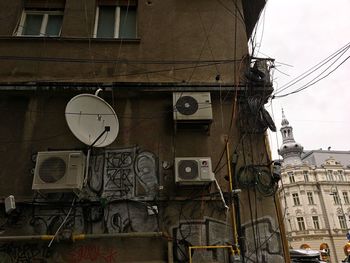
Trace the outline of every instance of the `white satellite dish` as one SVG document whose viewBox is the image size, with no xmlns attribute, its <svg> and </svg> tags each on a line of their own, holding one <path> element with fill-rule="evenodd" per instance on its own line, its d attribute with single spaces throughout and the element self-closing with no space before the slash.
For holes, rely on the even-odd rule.
<svg viewBox="0 0 350 263">
<path fill-rule="evenodd" d="M 119 130 L 119 122 L 116 114 L 112 107 L 105 101 L 96 95 L 88 94 L 80 94 L 71 99 L 66 106 L 65 115 L 67 123 L 71 131 L 80 141 L 89 146 L 98 147 L 105 147 L 112 143 L 117 137 Z"/>
</svg>

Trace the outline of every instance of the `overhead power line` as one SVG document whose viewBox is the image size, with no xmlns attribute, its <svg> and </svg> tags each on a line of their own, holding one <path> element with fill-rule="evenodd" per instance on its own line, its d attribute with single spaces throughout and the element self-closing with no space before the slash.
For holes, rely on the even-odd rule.
<svg viewBox="0 0 350 263">
<path fill-rule="evenodd" d="M 297 77 L 293 79 L 287 83 L 283 85 L 278 89 L 276 91 L 273 95 L 273 96 L 278 97 L 280 96 L 276 96 L 276 95 L 289 88 L 293 86 L 309 76 L 313 73 L 321 69 L 322 67 L 331 62 L 331 65 L 329 66 L 313 79 L 307 83 L 303 85 L 303 87 L 302 88 L 310 83 L 314 80 L 319 77 L 337 61 L 349 50 L 350 46 L 350 42 L 345 45 L 312 67 Z M 335 60 L 332 62 L 330 61 Z"/>
<path fill-rule="evenodd" d="M 276 98 L 286 97 L 286 96 L 297 93 L 310 87 L 327 77 L 336 70 L 347 61 L 350 57 L 350 56 L 348 56 L 339 64 L 333 69 L 324 76 L 316 80 L 315 81 L 303 86 L 300 88 L 292 92 L 285 94 L 277 96 L 273 96 Z M 319 74 L 318 78 L 320 76 Z"/>
</svg>

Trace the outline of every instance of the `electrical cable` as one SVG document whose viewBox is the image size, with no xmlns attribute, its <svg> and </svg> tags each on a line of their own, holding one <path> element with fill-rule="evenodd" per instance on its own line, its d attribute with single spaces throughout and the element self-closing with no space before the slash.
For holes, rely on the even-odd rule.
<svg viewBox="0 0 350 263">
<path fill-rule="evenodd" d="M 259 261 L 258 252 L 258 248 L 256 235 L 255 230 L 255 225 L 253 216 L 251 200 L 250 194 L 250 190 L 249 189 L 247 190 L 248 196 L 248 202 L 250 214 L 251 223 L 252 227 L 252 231 L 253 235 L 254 245 L 255 249 L 254 249 L 256 256 L 256 262 L 258 263 Z M 257 225 L 256 227 L 258 227 Z"/>
<path fill-rule="evenodd" d="M 209 48 L 211 49 L 209 41 L 209 34 L 212 30 L 217 19 L 213 19 L 208 33 L 207 32 L 205 29 L 205 27 L 202 21 L 202 19 L 198 10 L 197 9 L 197 13 L 199 17 L 202 27 L 202 29 L 205 35 L 205 41 L 203 41 L 203 44 L 200 50 L 197 61 L 200 61 L 200 57 L 201 58 L 204 51 L 205 45 L 208 43 Z M 188 79 L 187 78 L 187 82 L 188 84 L 191 80 L 194 74 L 196 69 L 197 69 L 198 63 L 199 62 L 197 62 L 190 75 Z M 217 65 L 215 65 L 216 69 L 217 71 Z"/>
<path fill-rule="evenodd" d="M 256 42 L 257 30 L 259 26 L 259 25 L 261 22 L 261 20 L 260 20 L 262 12 L 260 12 L 258 16 L 257 21 L 254 28 L 251 36 L 249 40 L 249 43 L 251 43 L 251 56 L 254 57 L 255 51 L 256 46 L 257 46 Z M 253 8 L 250 4 L 249 7 L 251 9 Z M 266 9 L 266 6 L 265 7 Z"/>
<path fill-rule="evenodd" d="M 39 142 L 40 142 L 53 139 L 56 138 L 61 137 L 70 133 L 67 131 L 62 133 L 61 133 L 47 137 L 38 139 L 25 140 L 21 140 L 17 141 L 17 140 L 0 141 L 1 144 L 6 143 L 11 144 L 22 143 Z"/>
<path fill-rule="evenodd" d="M 221 0 L 216 0 L 224 9 L 236 19 L 238 18 L 237 15 L 237 14 L 224 4 L 223 4 Z M 240 11 L 239 12 L 240 16 L 239 18 L 241 23 L 245 26 L 245 24 L 244 17 Z M 234 3 L 235 5 L 235 10 L 240 9 L 238 8 L 236 3 Z"/>
<path fill-rule="evenodd" d="M 231 63 L 233 62 L 218 62 L 214 63 L 211 63 L 193 66 L 182 67 L 174 68 L 168 69 L 170 68 L 164 69 L 154 70 L 139 72 L 134 72 L 115 74 L 108 77 L 119 77 L 136 76 L 149 74 L 153 74 L 172 71 L 178 71 L 191 69 L 198 68 L 211 67 L 217 65 L 222 65 Z M 41 79 L 37 78 L 35 82 L 49 82 L 58 81 L 62 82 L 67 81 L 73 82 L 79 80 L 81 80 L 81 78 L 65 78 L 45 79 Z M 166 77 L 169 78 L 173 80 L 181 81 L 181 79 L 179 79 L 169 76 Z M 32 81 L 32 78 L 31 80 L 23 81 L 24 80 L 16 82 L 19 84 L 22 83 L 27 83 L 28 81 Z M 87 77 L 83 79 L 86 80 L 94 80 L 94 78 L 92 77 Z M 96 79 L 102 80 L 100 81 L 105 80 L 106 77 L 100 77 Z"/>
<path fill-rule="evenodd" d="M 156 72 L 147 72 L 149 71 L 145 72 L 145 74 L 154 73 L 158 73 Z M 91 56 L 91 45 L 89 45 L 89 50 Z M 121 45 L 124 40 L 125 39 L 121 39 L 121 40 L 120 47 Z M 60 38 L 60 40 L 65 41 L 63 38 Z M 89 36 L 89 41 L 91 41 L 91 39 Z M 93 62 L 89 62 L 91 63 L 95 63 L 94 60 Z M 129 5 L 129 0 L 128 2 L 128 7 Z M 96 51 L 95 53 L 97 54 Z M 118 53 L 119 55 L 119 52 Z"/>
<path fill-rule="evenodd" d="M 292 92 L 286 94 L 275 96 L 273 97 L 276 98 L 280 98 L 288 96 L 294 94 L 298 93 L 310 87 L 327 77 L 336 70 L 347 61 L 350 57 L 350 56 L 348 56 L 339 64 L 332 70 L 329 72 L 324 76 L 323 75 L 320 79 L 313 81 L 315 82 L 310 83 L 307 85 L 303 86 L 300 88 Z M 321 75 L 317 76 L 318 77 Z"/>
<path fill-rule="evenodd" d="M 229 207 L 227 205 L 225 200 L 221 189 L 219 184 L 218 183 L 218 182 L 215 177 L 215 184 L 219 191 L 220 195 L 221 198 L 225 208 L 228 210 L 229 210 Z"/>
<path fill-rule="evenodd" d="M 0 60 L 6 61 L 10 60 L 17 61 L 40 61 L 44 62 L 65 63 L 93 63 L 106 64 L 121 63 L 129 65 L 137 64 L 154 65 L 173 65 L 171 64 L 182 65 L 203 64 L 216 65 L 240 62 L 244 59 L 220 59 L 214 60 L 216 59 L 208 60 L 209 59 L 201 60 L 171 60 L 173 61 L 165 60 L 139 60 L 119 59 L 117 58 L 113 59 L 109 58 L 101 59 L 91 58 L 84 59 L 86 58 L 62 57 L 49 57 L 29 56 L 25 56 L 1 55 Z"/>
<path fill-rule="evenodd" d="M 265 17 L 268 1 L 265 5 L 265 6 L 262 12 L 263 16 L 262 14 L 262 27 L 260 40 L 258 49 L 257 50 L 253 49 L 252 54 L 252 56 L 254 56 L 254 52 L 259 53 L 261 45 L 263 38 L 265 26 Z M 258 22 L 255 27 L 255 31 L 257 32 L 259 25 L 260 27 L 261 19 L 259 14 L 259 17 Z M 255 45 L 257 45 L 256 42 Z"/>
<path fill-rule="evenodd" d="M 343 52 L 343 55 L 350 47 L 350 42 L 345 45 L 327 57 L 306 71 L 290 81 L 283 85 L 277 90 L 275 92 L 273 95 L 276 95 L 294 85 L 307 77 L 316 71 L 329 62 Z"/>
<path fill-rule="evenodd" d="M 75 201 L 75 197 L 72 202 L 72 204 L 66 216 L 61 224 L 58 228 L 56 232 L 52 238 L 48 245 L 48 247 L 51 247 L 52 243 L 56 237 L 60 230 L 66 222 L 74 206 Z"/>
</svg>

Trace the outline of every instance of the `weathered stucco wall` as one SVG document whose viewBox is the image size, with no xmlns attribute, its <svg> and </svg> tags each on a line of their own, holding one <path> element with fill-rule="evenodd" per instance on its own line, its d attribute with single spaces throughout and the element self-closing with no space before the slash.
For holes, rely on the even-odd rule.
<svg viewBox="0 0 350 263">
<path fill-rule="evenodd" d="M 107 256 L 111 256 L 110 262 L 135 262 L 142 259 L 148 262 L 167 262 L 168 240 L 176 261 L 186 259 L 188 244 L 228 244 L 232 242 L 232 235 L 228 213 L 219 196 L 215 185 L 186 187 L 175 185 L 173 162 L 175 157 L 203 156 L 211 156 L 216 177 L 224 192 L 228 192 L 228 183 L 224 178 L 227 174 L 225 156 L 220 163 L 220 158 L 225 146 L 226 138 L 230 136 L 232 148 L 236 150 L 238 157 L 238 163 L 234 173 L 236 177 L 240 167 L 245 164 L 268 164 L 264 134 L 243 132 L 250 129 L 243 120 L 250 118 L 244 110 L 244 102 L 238 103 L 235 112 L 232 128 L 229 129 L 232 112 L 232 95 L 212 92 L 213 121 L 209 134 L 203 129 L 192 130 L 180 129 L 175 132 L 172 113 L 173 112 L 172 92 L 145 93 L 115 92 L 113 98 L 110 92 L 100 93 L 115 109 L 120 121 L 120 132 L 115 142 L 103 150 L 95 150 L 90 161 L 90 175 L 85 194 L 74 206 L 74 216 L 69 216 L 69 223 L 63 228 L 77 234 L 86 233 L 96 234 L 107 233 L 152 232 L 164 232 L 171 239 L 157 238 L 119 241 L 115 238 L 112 245 L 103 239 L 97 242 L 77 243 L 68 247 L 55 242 L 45 260 L 49 262 L 88 262 L 94 258 L 98 262 L 105 262 Z M 14 235 L 37 235 L 54 234 L 70 207 L 74 194 L 40 196 L 31 191 L 32 175 L 31 170 L 36 166 L 31 157 L 39 151 L 56 150 L 81 150 L 86 151 L 87 147 L 78 141 L 69 130 L 65 121 L 64 113 L 65 105 L 73 95 L 60 92 L 48 91 L 33 94 L 11 95 L 5 93 L 1 96 L 0 105 L 2 111 L 1 122 L 6 124 L 6 129 L 1 129 L 2 149 L 0 153 L 2 182 L 0 189 L 3 198 L 11 194 L 17 198 L 19 211 L 12 219 L 1 217 L 4 227 L 3 236 Z M 244 187 L 240 196 L 241 204 L 241 216 L 246 254 L 250 258 L 263 257 L 270 262 L 280 262 L 282 251 L 272 197 L 263 197 L 257 188 L 252 187 L 248 192 Z M 38 245 L 21 248 L 11 250 L 8 245 L 3 247 L 2 256 L 19 257 L 22 249 L 31 251 L 38 257 L 46 252 L 46 246 L 49 241 L 40 241 Z M 203 262 L 210 260 L 221 262 L 229 255 L 223 251 L 215 252 L 196 252 L 194 259 Z M 156 253 L 147 250 L 133 254 L 129 242 L 136 246 L 150 242 L 157 244 Z M 147 175 L 137 172 L 143 170 L 144 164 L 151 173 Z M 124 171 L 117 175 L 112 172 L 120 167 Z M 138 162 L 142 156 L 153 162 Z M 256 241 L 260 240 L 258 252 L 255 252 Z M 170 167 L 163 168 L 163 162 L 168 162 Z M 149 214 L 149 209 L 157 209 L 156 213 Z"/>
<path fill-rule="evenodd" d="M 57 38 L 25 37 L 14 36 L 21 14 L 23 0 L 5 0 L 0 2 L 0 16 L 6 23 L 0 23 L 0 119 L 0 161 L 0 197 L 14 195 L 17 202 L 17 209 L 10 215 L 5 215 L 4 209 L 0 209 L 0 262 L 183 262 L 188 260 L 188 247 L 192 245 L 232 245 L 233 236 L 229 214 L 214 183 L 203 186 L 179 186 L 175 184 L 174 157 L 211 157 L 216 178 L 224 194 L 225 202 L 230 202 L 225 143 L 229 137 L 231 152 L 239 157 L 233 166 L 234 179 L 238 182 L 238 174 L 244 177 L 241 166 L 259 165 L 268 170 L 270 162 L 266 150 L 264 130 L 261 124 L 260 110 L 272 86 L 246 80 L 249 63 L 246 31 L 240 2 L 238 13 L 234 1 L 187 0 L 137 0 L 137 39 L 92 39 L 96 2 L 92 0 L 80 1 L 66 0 L 61 36 Z M 73 193 L 38 194 L 31 190 L 36 153 L 41 151 L 78 150 L 87 151 L 87 147 L 74 137 L 66 123 L 64 113 L 67 102 L 75 95 L 85 92 L 93 93 L 98 87 L 109 87 L 100 94 L 116 111 L 120 122 L 120 131 L 116 141 L 104 149 L 93 149 L 89 165 L 87 184 L 78 199 Z M 239 203 L 241 207 L 241 249 L 251 261 L 282 262 L 282 251 L 278 225 L 270 190 L 263 189 L 254 174 L 252 178 L 253 185 L 242 187 Z M 204 129 L 174 129 L 172 91 L 188 91 L 210 91 L 212 97 L 213 121 L 209 133 Z M 226 262 L 230 256 L 227 250 L 200 250 L 193 253 L 194 262 Z M 10 240 L 11 236 L 46 235 L 54 235 L 62 224 L 59 239 L 48 249 L 49 237 L 43 236 L 40 241 Z M 145 233 L 162 233 L 154 237 L 132 238 L 110 237 L 121 234 L 140 234 Z M 78 234 L 106 235 L 98 239 L 69 241 Z M 249 110 L 248 99 L 259 104 Z"/>
<path fill-rule="evenodd" d="M 0 23 L 0 54 L 7 57 L 0 59 L 0 82 L 45 81 L 88 81 L 93 82 L 98 81 L 113 82 L 117 81 L 140 82 L 198 82 L 215 83 L 216 74 L 221 74 L 221 81 L 228 83 L 234 83 L 234 63 L 238 68 L 243 66 L 240 60 L 248 54 L 245 26 L 241 18 L 236 20 L 231 10 L 235 8 L 233 2 L 228 0 L 222 1 L 222 5 L 210 0 L 200 1 L 156 0 L 152 1 L 140 0 L 137 6 L 137 30 L 138 38 L 133 40 L 107 39 L 92 39 L 95 19 L 95 11 L 96 5 L 94 0 L 79 1 L 71 0 L 66 0 L 61 36 L 57 38 L 41 37 L 14 37 L 21 15 L 21 0 L 8 0 L 0 2 L 0 18 L 6 17 L 6 23 Z M 237 22 L 237 30 L 235 35 L 235 22 Z M 30 58 L 23 61 L 23 57 Z"/>
</svg>

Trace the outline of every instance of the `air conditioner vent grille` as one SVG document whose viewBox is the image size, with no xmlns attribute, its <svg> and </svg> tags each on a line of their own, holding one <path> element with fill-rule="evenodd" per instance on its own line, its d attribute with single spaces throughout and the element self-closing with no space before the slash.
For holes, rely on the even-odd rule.
<svg viewBox="0 0 350 263">
<path fill-rule="evenodd" d="M 197 112 L 198 108 L 198 103 L 196 99 L 191 96 L 183 96 L 179 98 L 176 103 L 176 108 L 178 111 L 180 113 L 184 115 L 192 115 Z"/>
<path fill-rule="evenodd" d="M 213 118 L 211 98 L 210 92 L 173 92 L 173 117 L 176 122 L 201 123 L 205 122 L 210 123 Z"/>
<path fill-rule="evenodd" d="M 175 171 L 175 183 L 182 185 L 203 185 L 208 184 L 215 180 L 215 176 L 212 171 L 211 158 L 209 157 L 176 157 L 174 161 Z"/>
<path fill-rule="evenodd" d="M 197 161 L 191 160 L 183 160 L 179 162 L 178 167 L 178 172 L 179 178 L 186 180 L 189 180 L 197 178 L 199 174 L 198 165 Z"/>
<path fill-rule="evenodd" d="M 42 181 L 46 183 L 54 183 L 61 179 L 65 176 L 66 172 L 66 165 L 65 161 L 61 158 L 57 157 L 52 157 L 45 159 L 41 164 L 39 170 L 39 176 Z"/>
</svg>

